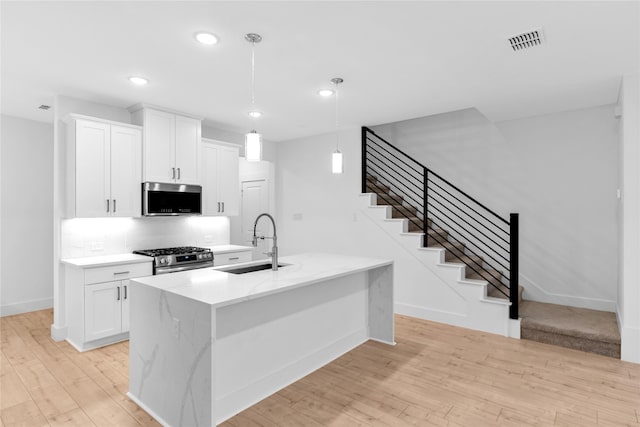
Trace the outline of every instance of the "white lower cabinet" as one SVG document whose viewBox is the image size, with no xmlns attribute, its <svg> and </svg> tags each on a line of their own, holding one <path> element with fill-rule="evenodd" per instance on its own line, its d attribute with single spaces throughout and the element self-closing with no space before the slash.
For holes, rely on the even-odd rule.
<svg viewBox="0 0 640 427">
<path fill-rule="evenodd" d="M 85 328 L 85 341 L 91 341 L 129 331 L 128 294 L 128 288 L 129 280 L 124 280 L 97 284 L 87 285 L 84 290 Z"/>
<path fill-rule="evenodd" d="M 67 309 L 68 340 L 78 351 L 84 351 L 128 339 L 129 325 L 129 279 L 152 275 L 152 262 L 139 262 L 125 264 L 104 266 L 94 265 L 85 267 L 67 264 L 65 268 L 65 278 Z"/>
</svg>

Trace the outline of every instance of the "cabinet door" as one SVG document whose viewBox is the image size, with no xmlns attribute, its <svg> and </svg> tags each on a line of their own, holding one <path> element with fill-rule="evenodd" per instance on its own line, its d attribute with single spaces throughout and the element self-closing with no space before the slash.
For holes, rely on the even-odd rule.
<svg viewBox="0 0 640 427">
<path fill-rule="evenodd" d="M 222 215 L 229 216 L 234 216 L 239 215 L 240 195 L 239 172 L 239 149 L 228 147 L 221 147 L 218 161 L 219 167 L 218 181 L 219 181 L 218 189 L 220 201 L 223 203 L 222 210 Z"/>
<path fill-rule="evenodd" d="M 129 318 L 130 320 L 129 311 L 129 280 L 121 280 L 121 292 L 122 290 L 121 300 L 122 304 L 121 309 L 121 320 L 122 318 L 121 331 L 124 332 L 128 332 L 130 328 L 129 323 L 130 325 Z"/>
<path fill-rule="evenodd" d="M 202 189 L 203 215 L 215 216 L 216 215 L 221 215 L 221 206 L 218 191 L 218 167 L 220 152 L 219 146 L 208 143 L 202 143 Z"/>
<path fill-rule="evenodd" d="M 144 127 L 145 131 L 144 138 L 144 166 L 143 170 L 144 180 L 154 182 L 174 182 L 175 154 L 175 115 L 165 112 L 148 109 L 145 110 Z"/>
<path fill-rule="evenodd" d="M 110 174 L 111 180 L 111 193 L 112 205 L 111 210 L 112 216 L 133 217 L 141 217 L 141 187 L 142 177 L 141 170 L 142 134 L 140 130 L 131 128 L 111 125 L 111 170 Z"/>
<path fill-rule="evenodd" d="M 75 184 L 76 188 L 75 201 L 76 208 L 75 217 L 104 217 L 109 215 L 107 203 L 110 198 L 109 175 L 110 125 L 107 124 L 82 120 L 76 120 L 75 160 Z"/>
<path fill-rule="evenodd" d="M 201 124 L 200 120 L 179 116 L 175 116 L 175 166 L 177 171 L 176 182 L 188 184 L 200 185 L 199 162 L 199 158 L 201 130 Z"/>
<path fill-rule="evenodd" d="M 84 286 L 85 302 L 84 306 L 85 314 L 85 341 L 91 341 L 102 338 L 121 333 L 122 329 L 121 306 L 121 281 L 115 281 L 100 284 L 88 285 Z"/>
</svg>

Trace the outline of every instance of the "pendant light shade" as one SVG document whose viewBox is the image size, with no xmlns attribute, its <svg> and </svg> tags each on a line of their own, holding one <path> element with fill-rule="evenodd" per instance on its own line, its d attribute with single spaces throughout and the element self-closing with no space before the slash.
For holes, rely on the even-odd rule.
<svg viewBox="0 0 640 427">
<path fill-rule="evenodd" d="M 343 156 L 341 152 L 337 150 L 332 154 L 332 173 L 335 174 L 342 174 L 343 172 Z"/>
<path fill-rule="evenodd" d="M 262 138 L 261 134 L 257 133 L 256 130 L 253 130 L 245 135 L 245 156 L 247 161 L 258 161 L 262 160 Z"/>
<path fill-rule="evenodd" d="M 258 34 L 250 33 L 245 35 L 245 40 L 252 44 L 251 63 L 251 109 L 248 115 L 253 118 L 258 118 L 263 114 L 256 109 L 255 102 L 255 44 L 262 42 L 262 37 Z M 247 161 L 262 161 L 262 136 L 255 129 L 245 135 L 245 157 Z"/>
<path fill-rule="evenodd" d="M 335 86 L 335 121 L 336 143 L 336 150 L 332 154 L 332 174 L 341 174 L 344 172 L 343 165 L 343 154 L 339 150 L 339 124 L 338 93 L 338 85 L 345 81 L 341 78 L 337 77 L 330 80 Z"/>
</svg>

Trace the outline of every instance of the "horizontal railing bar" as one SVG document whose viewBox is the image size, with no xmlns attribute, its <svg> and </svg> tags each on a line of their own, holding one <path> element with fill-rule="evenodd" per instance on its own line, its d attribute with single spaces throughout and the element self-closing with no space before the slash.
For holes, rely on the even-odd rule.
<svg viewBox="0 0 640 427">
<path fill-rule="evenodd" d="M 396 170 L 391 170 L 394 172 L 401 178 L 399 179 L 403 179 L 407 181 L 407 183 L 400 183 L 404 185 L 410 184 L 417 188 L 421 190 L 422 188 L 423 183 L 423 179 L 419 179 L 414 177 L 410 177 L 413 178 L 420 183 L 419 184 L 419 185 L 411 181 L 405 177 L 399 174 Z M 381 162 L 384 164 L 384 155 L 374 150 L 375 154 L 373 153 L 369 153 L 371 157 L 372 157 Z M 381 158 L 376 155 L 377 154 L 380 154 Z M 405 172 L 407 171 L 402 170 Z"/>
<path fill-rule="evenodd" d="M 509 249 L 504 247 L 499 243 L 494 240 L 489 236 L 464 219 L 464 218 L 457 214 L 450 208 L 443 204 L 441 200 L 437 198 L 431 197 L 432 201 L 436 202 L 445 209 L 449 211 L 453 215 L 454 215 L 485 237 L 498 246 L 498 247 L 506 252 L 509 252 Z M 509 242 L 497 235 L 496 234 L 496 237 L 504 241 L 508 246 Z M 438 193 L 434 190 L 431 192 L 439 195 L 437 196 L 444 197 Z M 463 226 L 459 224 L 461 227 Z"/>
<path fill-rule="evenodd" d="M 465 266 L 468 267 L 484 279 L 487 283 L 495 288 L 500 292 L 506 297 L 509 298 L 509 295 L 507 294 L 501 289 L 484 276 L 481 272 L 477 271 L 474 267 L 469 265 L 465 263 Z M 454 246 L 450 249 L 445 248 L 445 250 L 452 250 L 453 254 L 460 258 L 467 256 L 469 259 L 477 265 L 480 265 L 465 254 L 464 251 L 461 251 Z M 444 245 L 443 242 L 452 243 L 438 235 L 436 236 L 430 236 L 433 238 L 439 243 Z M 481 266 L 480 271 L 487 273 L 494 279 L 498 279 L 502 283 L 501 279 L 495 276 L 488 272 Z M 456 239 L 452 236 L 459 243 L 463 243 Z"/>
<path fill-rule="evenodd" d="M 477 211 L 472 207 L 467 204 L 454 195 L 450 193 L 445 189 L 435 182 L 428 178 L 428 182 L 432 182 L 431 183 L 444 191 L 452 197 L 458 201 L 490 223 L 501 230 L 501 231 L 508 234 L 508 231 L 502 229 L 500 225 L 495 224 L 493 221 L 486 217 L 484 215 Z M 481 224 L 487 228 L 489 228 L 488 227 L 477 220 L 475 221 Z"/>
<path fill-rule="evenodd" d="M 374 131 L 367 127 L 363 127 L 365 128 L 367 132 L 372 134 L 377 138 L 403 155 L 415 163 L 421 168 L 423 168 L 423 165 L 412 157 L 404 152 L 375 133 Z"/>
<path fill-rule="evenodd" d="M 454 227 L 448 224 L 443 218 L 437 214 L 440 213 L 448 218 L 446 214 L 438 211 L 428 210 L 427 214 L 431 213 L 442 223 L 453 229 L 455 231 L 461 234 L 465 233 L 470 234 L 469 232 L 463 229 L 462 230 L 458 230 Z M 478 251 L 482 252 L 484 256 L 479 255 L 474 252 L 471 248 L 467 247 L 468 250 L 477 256 L 483 257 L 488 257 L 490 258 L 501 267 L 508 271 L 509 269 L 503 265 L 500 261 L 495 258 L 490 254 L 479 248 L 478 247 Z M 455 221 L 451 220 L 457 225 L 459 226 Z M 454 235 L 449 234 L 454 238 Z M 491 265 L 488 261 L 484 261 L 486 262 Z M 500 255 L 503 259 L 505 258 Z M 509 261 L 505 259 L 507 262 Z"/>
<path fill-rule="evenodd" d="M 509 221 L 506 220 L 496 213 L 460 189 L 453 184 L 436 173 L 429 169 L 429 173 L 435 176 L 469 199 L 481 207 L 507 225 L 509 225 Z"/>
<path fill-rule="evenodd" d="M 398 196 L 405 197 L 409 198 L 418 205 L 421 205 L 422 203 L 414 198 L 411 194 L 405 193 L 402 189 L 398 189 L 401 194 L 396 194 L 396 191 L 391 191 Z M 394 178 L 390 175 L 386 171 L 382 170 L 381 172 L 387 174 L 390 178 Z M 375 163 L 376 159 L 370 158 L 371 162 L 371 163 Z M 377 167 L 381 167 L 382 166 L 376 165 Z M 396 190 L 394 189 L 389 189 L 392 190 Z M 412 205 L 412 207 L 416 207 L 414 206 Z"/>
<path fill-rule="evenodd" d="M 493 215 L 501 221 L 508 225 L 509 225 L 509 221 L 506 220 L 496 213 L 469 195 L 447 180 L 445 179 L 435 172 L 428 168 L 426 168 L 428 172 L 432 174 L 436 177 L 441 180 L 472 201 Z M 366 131 L 376 136 L 376 137 L 387 145 L 391 147 L 396 151 L 409 159 L 416 164 L 422 168 L 423 167 L 422 163 L 418 161 L 381 137 L 368 127 L 365 127 Z M 371 141 L 376 143 L 378 141 Z M 366 138 L 370 140 L 370 138 Z"/>
<path fill-rule="evenodd" d="M 382 201 L 389 206 L 397 205 L 398 203 L 394 201 L 392 197 L 387 194 L 380 194 L 376 193 L 376 196 Z M 411 209 L 416 210 L 416 217 L 421 218 L 419 217 L 424 217 L 424 212 L 420 209 L 416 209 L 414 206 L 410 205 L 408 206 L 404 204 L 399 205 L 407 209 Z"/>
<path fill-rule="evenodd" d="M 379 147 L 385 150 L 391 157 L 390 159 L 394 165 L 406 172 L 412 174 L 417 174 L 417 176 L 413 175 L 411 177 L 417 180 L 422 180 L 423 176 L 422 171 L 415 170 L 411 169 L 408 170 L 403 167 L 391 159 L 396 159 L 402 162 L 406 166 L 410 166 L 404 162 L 399 158 L 395 157 L 388 151 L 384 147 L 380 146 Z M 390 158 L 389 156 L 385 156 L 385 154 L 376 149 L 373 145 L 367 143 L 366 148 L 374 151 L 384 157 Z"/>
<path fill-rule="evenodd" d="M 406 161 L 400 156 L 397 154 L 403 154 L 402 152 L 398 153 L 391 150 L 384 145 L 380 144 L 379 142 L 374 140 L 370 138 L 367 138 L 366 143 L 366 147 L 372 147 L 374 146 L 381 149 L 390 156 L 398 160 L 415 172 L 421 173 L 424 167 L 418 168 L 412 164 Z"/>
</svg>

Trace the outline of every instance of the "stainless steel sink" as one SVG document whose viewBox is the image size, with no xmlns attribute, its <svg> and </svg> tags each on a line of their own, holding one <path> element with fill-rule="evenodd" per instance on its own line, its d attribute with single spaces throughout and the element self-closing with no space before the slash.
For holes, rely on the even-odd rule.
<svg viewBox="0 0 640 427">
<path fill-rule="evenodd" d="M 266 262 L 264 263 L 246 266 L 230 267 L 220 268 L 216 270 L 235 274 L 242 274 L 254 272 L 259 271 L 268 270 L 272 268 L 272 262 Z M 289 264 L 278 264 L 278 267 L 284 267 Z"/>
</svg>

